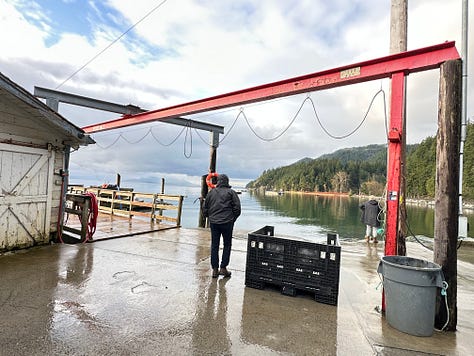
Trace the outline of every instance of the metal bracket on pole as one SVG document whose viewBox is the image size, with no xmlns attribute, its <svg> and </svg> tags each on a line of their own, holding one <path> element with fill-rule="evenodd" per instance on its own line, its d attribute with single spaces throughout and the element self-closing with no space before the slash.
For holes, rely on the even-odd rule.
<svg viewBox="0 0 474 356">
<path fill-rule="evenodd" d="M 219 136 L 220 132 L 214 131 L 212 131 L 210 137 L 210 144 L 212 147 L 217 148 L 219 145 Z"/>
</svg>

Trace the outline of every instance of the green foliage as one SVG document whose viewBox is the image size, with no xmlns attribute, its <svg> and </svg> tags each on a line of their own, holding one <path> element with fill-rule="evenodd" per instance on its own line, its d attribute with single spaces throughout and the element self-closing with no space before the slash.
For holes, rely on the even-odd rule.
<svg viewBox="0 0 474 356">
<path fill-rule="evenodd" d="M 406 180 L 407 190 L 407 195 L 416 198 L 433 197 L 434 195 L 436 164 L 436 137 L 428 137 L 419 144 L 416 150 L 407 156 L 407 176 Z"/>
<path fill-rule="evenodd" d="M 463 194 L 466 199 L 470 200 L 474 200 L 474 123 L 467 124 L 466 134 L 467 132 L 464 148 L 463 167 Z"/>
<path fill-rule="evenodd" d="M 360 193 L 379 196 L 384 193 L 386 182 L 387 145 L 370 145 L 368 146 L 342 149 L 315 159 L 305 158 L 291 165 L 264 171 L 261 176 L 247 185 L 248 188 L 264 188 L 268 190 L 304 191 L 309 192 L 337 192 Z M 406 174 L 407 196 L 413 198 L 434 198 L 435 186 L 436 158 L 436 137 L 428 137 L 419 144 L 407 146 L 407 170 Z M 467 134 L 464 152 L 463 194 L 466 200 L 474 200 L 474 124 L 470 123 L 467 127 Z"/>
<path fill-rule="evenodd" d="M 262 187 L 269 190 L 285 190 L 313 192 L 327 192 L 331 191 L 346 192 L 353 192 L 358 193 L 362 183 L 368 180 L 375 180 L 379 182 L 385 182 L 386 166 L 386 145 L 371 145 L 365 147 L 345 149 L 314 159 L 305 158 L 291 165 L 268 170 L 264 171 L 261 176 L 247 185 L 248 188 L 258 188 Z"/>
</svg>

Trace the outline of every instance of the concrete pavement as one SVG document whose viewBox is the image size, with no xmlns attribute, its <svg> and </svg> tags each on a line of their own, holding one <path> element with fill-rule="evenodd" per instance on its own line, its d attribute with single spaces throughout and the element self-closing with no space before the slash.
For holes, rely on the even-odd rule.
<svg viewBox="0 0 474 356">
<path fill-rule="evenodd" d="M 454 332 L 436 332 L 430 337 L 417 337 L 403 333 L 391 327 L 378 311 L 381 301 L 380 277 L 375 273 L 383 251 L 383 243 L 375 246 L 357 242 L 343 242 L 338 306 L 332 306 L 315 302 L 310 295 L 285 296 L 272 287 L 260 290 L 245 287 L 246 232 L 236 232 L 229 269 L 233 272 L 231 279 L 212 279 L 209 258 L 210 235 L 208 230 L 182 228 L 87 244 L 45 246 L 0 256 L 0 355 L 322 355 L 473 355 L 474 346 L 474 268 L 471 262 L 458 261 L 458 330 Z M 413 243 L 407 243 L 408 256 L 432 260 L 431 253 Z M 474 254 L 472 249 L 462 253 Z"/>
</svg>

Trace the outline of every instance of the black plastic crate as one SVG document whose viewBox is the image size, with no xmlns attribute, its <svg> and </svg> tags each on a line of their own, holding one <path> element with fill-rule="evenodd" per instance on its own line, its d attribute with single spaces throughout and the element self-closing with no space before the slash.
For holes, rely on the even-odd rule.
<svg viewBox="0 0 474 356">
<path fill-rule="evenodd" d="M 339 282 L 340 260 L 340 246 L 338 246 L 338 236 L 334 234 L 328 234 L 327 239 L 328 244 L 320 244 L 274 237 L 274 226 L 267 226 L 248 234 L 247 258 L 246 267 L 246 277 L 245 282 L 246 286 L 261 289 L 265 288 L 266 283 L 280 286 L 283 294 L 296 295 L 298 290 L 313 293 L 316 301 L 333 305 L 337 304 Z"/>
<path fill-rule="evenodd" d="M 293 241 L 291 247 L 288 251 L 288 259 L 292 267 L 287 271 L 297 276 L 305 276 L 304 278 L 309 279 L 314 278 L 318 280 L 326 280 L 330 282 L 339 277 L 340 261 L 340 246 L 319 244 L 307 242 Z"/>
<path fill-rule="evenodd" d="M 266 226 L 256 232 L 248 234 L 246 273 L 246 285 L 255 282 L 260 282 L 280 284 L 283 282 L 284 272 L 286 265 L 285 256 L 290 247 L 289 241 L 273 237 L 274 228 L 270 226 Z"/>
</svg>

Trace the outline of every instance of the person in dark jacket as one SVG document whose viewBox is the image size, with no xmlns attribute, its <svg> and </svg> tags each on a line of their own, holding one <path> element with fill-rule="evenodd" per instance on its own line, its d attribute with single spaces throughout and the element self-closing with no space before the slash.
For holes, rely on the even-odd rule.
<svg viewBox="0 0 474 356">
<path fill-rule="evenodd" d="M 216 278 L 220 275 L 226 277 L 230 277 L 231 273 L 227 269 L 230 259 L 232 236 L 234 224 L 241 213 L 241 207 L 239 198 L 236 192 L 230 188 L 228 175 L 223 174 L 218 174 L 216 188 L 210 190 L 205 199 L 203 209 L 203 215 L 209 219 L 211 234 L 211 257 L 212 277 Z M 223 238 L 223 251 L 219 269 L 219 248 L 221 234 Z"/>
<path fill-rule="evenodd" d="M 381 210 L 377 201 L 371 198 L 370 200 L 360 205 L 360 209 L 362 210 L 361 220 L 366 226 L 365 241 L 370 242 L 377 243 L 377 230 L 380 226 L 379 215 Z"/>
</svg>

